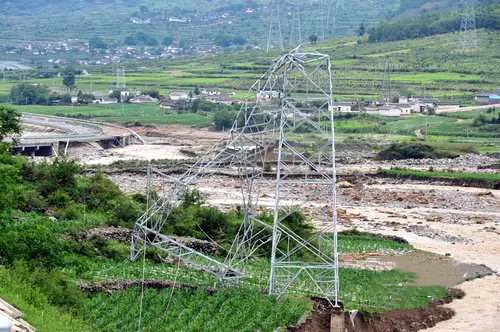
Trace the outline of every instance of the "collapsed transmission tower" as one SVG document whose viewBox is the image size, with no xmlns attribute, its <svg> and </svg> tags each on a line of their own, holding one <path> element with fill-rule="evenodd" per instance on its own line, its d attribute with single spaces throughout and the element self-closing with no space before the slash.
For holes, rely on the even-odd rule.
<svg viewBox="0 0 500 332">
<path fill-rule="evenodd" d="M 183 266 L 191 267 L 212 275 L 223 284 L 232 285 L 249 277 L 252 273 L 249 262 L 262 257 L 269 263 L 269 274 L 260 282 L 265 285 L 269 294 L 279 296 L 295 292 L 314 294 L 326 298 L 334 305 L 338 305 L 339 278 L 338 273 L 335 144 L 332 71 L 329 56 L 315 52 L 304 53 L 297 48 L 277 59 L 266 73 L 252 86 L 251 91 L 256 98 L 254 102 L 244 104 L 229 134 L 229 138 L 216 145 L 181 176 L 168 175 L 169 187 L 164 196 L 156 199 L 135 224 L 131 248 L 131 259 L 136 260 L 149 247 L 156 248 L 166 261 L 182 262 Z M 240 202 L 242 223 L 224 259 L 217 259 L 186 246 L 162 231 L 167 228 L 172 209 L 179 205 L 186 190 L 200 184 L 204 177 L 222 173 L 238 179 L 241 196 Z M 294 232 L 286 223 L 297 211 L 306 212 L 320 231 L 311 238 L 306 238 Z"/>
<path fill-rule="evenodd" d="M 461 37 L 460 41 L 461 51 L 465 53 L 478 49 L 478 40 L 476 28 L 476 17 L 475 10 L 476 0 L 465 0 L 463 2 L 464 8 L 462 14 L 460 29 L 460 33 Z"/>
</svg>

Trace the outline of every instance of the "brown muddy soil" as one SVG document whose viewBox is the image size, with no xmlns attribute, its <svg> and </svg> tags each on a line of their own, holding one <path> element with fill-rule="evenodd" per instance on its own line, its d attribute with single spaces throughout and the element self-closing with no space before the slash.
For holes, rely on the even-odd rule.
<svg viewBox="0 0 500 332">
<path fill-rule="evenodd" d="M 381 314 L 366 314 L 358 312 L 349 313 L 337 308 L 332 308 L 326 300 L 318 298 L 311 298 L 314 302 L 314 309 L 310 316 L 296 326 L 289 327 L 287 331 L 294 332 L 321 332 L 325 331 L 346 332 L 414 332 L 435 326 L 439 322 L 450 319 L 454 314 L 453 310 L 443 307 L 444 304 L 450 302 L 454 299 L 462 298 L 465 294 L 461 291 L 456 289 L 449 289 L 447 298 L 443 300 L 433 301 L 427 308 L 413 309 L 404 309 L 394 310 Z"/>
<path fill-rule="evenodd" d="M 401 255 L 384 256 L 380 257 L 380 261 L 395 262 L 395 268 L 402 271 L 414 273 L 417 276 L 415 284 L 421 286 L 434 286 L 453 287 L 465 281 L 494 274 L 494 271 L 484 265 L 476 264 L 468 264 L 460 263 L 449 257 L 425 251 L 416 250 L 412 252 Z"/>
<path fill-rule="evenodd" d="M 124 280 L 120 281 L 115 281 L 99 283 L 92 283 L 80 284 L 79 287 L 84 293 L 93 294 L 103 292 L 110 294 L 117 291 L 122 291 L 130 288 L 137 287 L 141 287 L 153 289 L 163 289 L 167 288 L 176 289 L 196 290 L 203 289 L 196 286 L 186 284 L 182 284 L 168 281 L 152 280 Z M 213 288 L 207 288 L 202 288 L 211 294 L 217 291 Z"/>
</svg>

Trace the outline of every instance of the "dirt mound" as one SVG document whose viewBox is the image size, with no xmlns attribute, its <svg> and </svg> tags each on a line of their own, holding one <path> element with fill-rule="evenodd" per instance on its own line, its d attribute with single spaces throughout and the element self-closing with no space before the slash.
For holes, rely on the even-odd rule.
<svg viewBox="0 0 500 332">
<path fill-rule="evenodd" d="M 76 236 L 76 240 L 93 240 L 97 239 L 102 240 L 111 240 L 128 243 L 131 241 L 133 231 L 130 229 L 119 227 L 98 227 L 79 234 Z M 212 255 L 220 255 L 217 245 L 215 243 L 194 238 L 175 236 L 171 236 L 172 239 L 188 247 L 201 252 Z"/>
<path fill-rule="evenodd" d="M 196 290 L 200 288 L 192 285 L 185 284 L 181 284 L 168 281 L 150 280 L 144 280 L 144 282 L 140 280 L 123 280 L 121 281 L 115 281 L 100 283 L 96 283 L 80 284 L 79 286 L 82 291 L 86 293 L 93 294 L 103 292 L 110 294 L 117 291 L 121 291 L 126 290 L 130 288 L 137 287 L 141 287 L 155 289 L 161 289 L 168 288 L 179 289 Z M 217 291 L 213 288 L 204 288 L 207 292 L 211 294 Z"/>
<path fill-rule="evenodd" d="M 287 331 L 300 332 L 321 332 L 325 331 L 360 332 L 403 332 L 411 332 L 435 326 L 439 322 L 453 318 L 454 310 L 443 307 L 443 304 L 451 302 L 454 299 L 461 298 L 465 295 L 461 290 L 455 289 L 449 289 L 447 298 L 443 300 L 437 300 L 432 302 L 428 307 L 419 309 L 404 309 L 394 310 L 381 314 L 366 314 L 359 312 L 343 312 L 341 308 L 333 308 L 327 300 L 319 298 L 311 298 L 314 303 L 314 309 L 310 316 L 296 326 L 289 327 Z"/>
</svg>

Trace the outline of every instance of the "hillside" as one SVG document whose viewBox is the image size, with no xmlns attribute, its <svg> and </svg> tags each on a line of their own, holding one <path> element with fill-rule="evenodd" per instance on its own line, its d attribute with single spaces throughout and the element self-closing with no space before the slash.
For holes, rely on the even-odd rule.
<svg viewBox="0 0 500 332">
<path fill-rule="evenodd" d="M 480 30 L 478 34 L 480 48 L 472 53 L 460 53 L 460 36 L 456 33 L 446 34 L 401 41 L 377 43 L 366 43 L 366 37 L 360 39 L 352 37 L 335 39 L 307 47 L 332 55 L 335 71 L 335 92 L 337 100 L 367 100 L 379 98 L 382 94 L 382 81 L 388 76 L 383 73 L 386 61 L 390 66 L 390 82 L 393 95 L 404 94 L 421 95 L 457 102 L 470 102 L 474 93 L 498 90 L 500 74 L 499 57 L 499 46 L 500 32 Z M 249 87 L 266 69 L 273 58 L 277 56 L 277 51 L 268 55 L 261 51 L 248 51 L 227 53 L 202 57 L 192 57 L 174 60 L 143 63 L 131 62 L 126 66 L 126 81 L 129 88 L 143 90 L 149 88 L 159 89 L 162 94 L 177 89 L 193 90 L 195 86 L 204 87 L 214 87 L 229 92 L 236 92 L 235 98 L 243 97 Z M 89 75 L 77 77 L 76 83 L 78 89 L 106 92 L 112 87 L 115 79 L 112 66 L 88 67 Z M 42 79 L 38 77 L 39 72 L 35 71 L 30 74 L 24 74 L 22 78 L 27 79 L 32 75 L 31 81 L 46 85 L 58 91 L 64 91 L 62 80 L 58 77 Z M 9 90 L 21 78 L 12 73 L 5 81 L 0 81 L 0 100 L 8 101 Z"/>
<path fill-rule="evenodd" d="M 378 25 L 369 31 L 369 41 L 374 42 L 409 39 L 447 33 L 460 31 L 461 27 L 461 21 L 463 16 L 461 11 L 451 11 L 446 12 L 434 11 L 431 13 L 385 22 Z M 490 5 L 479 6 L 475 9 L 476 17 L 476 27 L 480 29 L 482 28 L 492 30 L 500 30 L 500 4 Z"/>
<path fill-rule="evenodd" d="M 321 38 L 354 34 L 362 23 L 369 28 L 388 17 L 395 17 L 436 0 L 412 1 L 375 0 L 371 1 L 312 0 L 303 2 L 291 1 L 249 0 L 227 0 L 223 1 L 201 0 L 194 1 L 122 0 L 103 1 L 97 0 L 72 0 L 68 1 L 40 0 L 32 1 L 22 0 L 5 2 L 0 9 L 0 40 L 5 44 L 16 44 L 26 42 L 61 41 L 67 39 L 80 39 L 87 40 L 94 37 L 101 37 L 111 44 L 122 44 L 128 35 L 139 32 L 147 33 L 159 42 L 166 36 L 173 38 L 175 42 L 196 44 L 213 43 L 215 38 L 220 35 L 231 35 L 243 37 L 249 43 L 263 46 L 267 42 L 270 20 L 272 21 L 271 40 L 283 38 L 285 45 L 296 43 L 299 39 L 305 40 L 311 35 L 316 35 Z M 281 25 L 281 32 L 276 28 Z"/>
</svg>

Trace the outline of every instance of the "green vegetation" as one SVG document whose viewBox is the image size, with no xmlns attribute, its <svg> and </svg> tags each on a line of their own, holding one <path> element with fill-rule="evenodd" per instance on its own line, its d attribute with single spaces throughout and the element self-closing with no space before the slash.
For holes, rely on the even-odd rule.
<svg viewBox="0 0 500 332">
<path fill-rule="evenodd" d="M 296 323 L 299 318 L 311 309 L 306 293 L 298 287 L 294 294 L 278 299 L 264 295 L 269 271 L 268 246 L 261 248 L 262 258 L 256 258 L 248 266 L 248 277 L 235 289 L 218 289 L 212 296 L 204 289 L 217 285 L 213 276 L 174 263 L 170 264 L 159 260 L 154 250 L 148 251 L 143 262 L 128 262 L 128 243 L 81 235 L 87 230 L 108 225 L 130 228 L 144 207 L 145 198 L 141 195 L 127 196 L 100 172 L 84 175 L 82 167 L 70 161 L 58 159 L 50 163 L 34 163 L 23 157 L 12 156 L 4 143 L 0 156 L 0 295 L 26 313 L 27 320 L 43 332 L 62 331 L 87 331 L 91 330 L 116 331 L 136 329 L 141 293 L 136 287 L 111 294 L 83 294 L 76 284 L 83 282 L 148 279 L 153 280 L 165 280 L 201 287 L 197 290 L 145 289 L 143 300 L 143 327 L 152 330 L 177 330 L 181 327 L 196 330 L 203 324 L 203 328 L 209 330 L 228 330 L 241 329 L 271 331 L 279 327 Z M 446 291 L 441 287 L 418 287 L 413 284 L 415 275 L 398 271 L 380 272 L 341 268 L 342 301 L 348 309 L 361 309 L 370 312 L 380 312 L 397 308 L 415 308 L 426 306 L 431 299 L 444 297 Z M 230 243 L 242 218 L 240 210 L 225 212 L 206 206 L 197 191 L 187 191 L 180 206 L 175 208 L 167 221 L 164 231 L 173 234 L 191 236 L 207 240 L 216 239 L 222 247 L 220 255 Z M 410 245 L 366 234 L 350 233 L 339 237 L 341 252 L 404 251 L 411 250 Z M 284 224 L 305 239 L 313 239 L 313 228 L 297 210 L 284 219 Z M 273 217 L 263 212 L 258 218 L 270 223 Z"/>
<path fill-rule="evenodd" d="M 262 1 L 231 0 L 220 2 L 208 0 L 200 0 L 189 2 L 178 0 L 172 0 L 167 3 L 159 0 L 125 0 L 95 1 L 69 0 L 62 2 L 42 0 L 19 0 L 5 3 L 0 9 L 0 39 L 2 43 L 11 42 L 22 35 L 25 40 L 35 40 L 62 41 L 70 38 L 93 39 L 92 45 L 122 45 L 129 35 L 135 36 L 141 34 L 147 35 L 148 39 L 140 39 L 140 45 L 151 45 L 152 40 L 160 41 L 166 35 L 175 37 L 176 45 L 196 46 L 211 43 L 220 35 L 246 39 L 253 44 L 264 45 L 266 41 L 269 12 L 268 2 Z M 339 35 L 352 34 L 357 28 L 361 20 L 370 26 L 380 21 L 388 11 L 397 13 L 398 9 L 391 1 L 378 2 L 376 6 L 361 0 L 354 0 L 345 3 L 336 16 L 345 23 L 337 25 L 335 33 Z M 301 17 L 302 30 L 304 37 L 319 32 L 317 18 L 325 16 L 326 10 L 325 5 L 305 2 L 298 5 L 282 3 L 282 13 L 298 11 Z M 296 22 L 290 19 L 289 15 L 282 14 L 281 23 L 283 31 L 288 31 Z M 181 22 L 170 21 L 170 18 L 181 19 Z M 254 13 L 247 13 L 246 9 L 252 9 Z M 142 24 L 133 23 L 134 21 L 145 22 Z M 104 42 L 95 43 L 96 38 Z"/>
<path fill-rule="evenodd" d="M 447 158 L 456 157 L 456 155 L 452 155 L 446 152 L 440 151 L 433 147 L 429 145 L 418 143 L 394 143 L 386 149 L 378 153 L 377 158 L 383 160 L 391 160 L 414 159 L 432 159 Z"/>
<path fill-rule="evenodd" d="M 407 178 L 422 180 L 426 180 L 430 179 L 435 180 L 449 181 L 454 183 L 458 183 L 478 185 L 493 189 L 500 188 L 500 173 L 473 173 L 467 172 L 445 171 L 422 171 L 410 169 L 395 168 L 393 169 L 383 170 L 379 173 L 385 176 Z"/>
<path fill-rule="evenodd" d="M 49 97 L 49 90 L 47 87 L 33 84 L 29 83 L 21 83 L 12 87 L 10 97 L 14 104 L 21 104 L 25 105 L 36 104 L 47 104 Z"/>
<path fill-rule="evenodd" d="M 20 105 L 15 107 L 20 111 L 42 114 L 63 116 L 109 122 L 116 122 L 124 124 L 155 124 L 159 125 L 166 124 L 178 124 L 196 127 L 203 127 L 210 126 L 212 122 L 212 114 L 204 112 L 197 113 L 185 112 L 168 112 L 161 110 L 158 105 L 117 104 L 111 104 L 107 105 L 91 105 L 69 106 L 46 106 L 36 105 L 30 106 Z"/>
<path fill-rule="evenodd" d="M 422 287 L 411 285 L 415 280 L 415 276 L 410 273 L 406 273 L 395 270 L 381 272 L 355 269 L 340 269 L 340 283 L 344 287 L 341 291 L 341 300 L 347 310 L 360 310 L 372 313 L 378 313 L 399 308 L 417 308 L 425 306 L 434 299 L 440 299 L 446 297 L 446 292 L 445 288 L 436 286 Z"/>
<path fill-rule="evenodd" d="M 398 251 L 403 252 L 412 250 L 412 246 L 407 243 L 402 241 L 397 242 L 393 239 L 385 239 L 375 235 L 357 232 L 358 231 L 351 231 L 349 232 L 343 232 L 339 234 L 339 252 L 346 253 L 352 252 L 357 253 L 377 252 L 392 251 Z"/>
<path fill-rule="evenodd" d="M 448 14 L 441 12 L 424 15 L 414 18 L 397 21 L 392 21 L 380 24 L 370 31 L 368 41 L 370 42 L 393 41 L 398 40 L 419 38 L 434 35 L 460 31 L 461 16 L 461 12 L 453 12 Z M 492 5 L 490 6 L 483 6 L 476 9 L 476 26 L 480 28 L 496 30 L 500 30 L 500 5 Z"/>
<path fill-rule="evenodd" d="M 161 291 L 145 289 L 143 312 L 142 329 L 149 331 L 256 331 L 272 331 L 279 327 L 298 321 L 303 314 L 311 309 L 311 305 L 308 300 L 304 298 L 279 301 L 260 292 L 234 288 L 220 290 L 211 295 L 205 291 L 177 290 L 173 293 L 169 288 Z M 99 294 L 91 298 L 85 305 L 85 310 L 88 314 L 88 321 L 95 321 L 98 328 L 103 331 L 131 331 L 136 329 L 138 324 L 140 289 L 131 289 L 126 291 L 118 292 L 110 296 L 106 294 Z"/>
<path fill-rule="evenodd" d="M 14 109 L 0 105 L 0 143 L 8 134 L 17 134 L 21 132 L 20 114 L 15 111 Z M 1 150 L 1 145 L 0 148 Z"/>
</svg>

